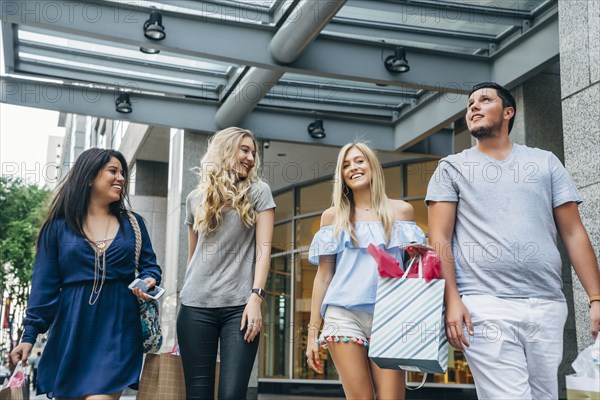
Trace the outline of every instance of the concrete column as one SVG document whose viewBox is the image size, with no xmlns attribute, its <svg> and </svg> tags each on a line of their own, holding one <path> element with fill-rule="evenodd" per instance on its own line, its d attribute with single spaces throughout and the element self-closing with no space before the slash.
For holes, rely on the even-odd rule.
<svg viewBox="0 0 600 400">
<path fill-rule="evenodd" d="M 162 268 L 165 264 L 165 230 L 167 202 L 166 197 L 156 196 L 134 195 L 130 197 L 132 209 L 144 218 L 148 232 L 152 242 L 152 245 L 157 257 L 157 262 Z"/>
<path fill-rule="evenodd" d="M 135 164 L 136 169 L 135 184 L 135 194 L 137 195 L 163 197 L 166 199 L 167 195 L 168 169 L 168 163 L 155 161 L 137 160 Z"/>
<path fill-rule="evenodd" d="M 162 306 L 162 316 L 161 320 L 165 346 L 172 348 L 176 340 L 176 320 L 179 303 L 179 294 L 182 288 L 187 264 L 188 249 L 187 234 L 187 227 L 184 223 L 186 214 L 185 205 L 186 196 L 197 186 L 198 177 L 192 172 L 192 168 L 199 165 L 201 157 L 205 154 L 209 135 L 196 134 L 178 129 L 171 129 L 168 180 L 166 230 L 166 240 L 165 263 L 163 267 L 163 272 L 165 276 L 164 287 L 166 291 Z"/>
<path fill-rule="evenodd" d="M 583 221 L 598 257 L 600 248 L 600 225 L 597 220 L 600 213 L 600 140 L 600 0 L 559 0 L 559 27 L 562 113 L 564 136 L 565 165 L 573 177 L 584 202 L 579 208 Z M 578 351 L 592 343 L 591 339 L 587 295 L 573 271 L 573 289 Z"/>
</svg>

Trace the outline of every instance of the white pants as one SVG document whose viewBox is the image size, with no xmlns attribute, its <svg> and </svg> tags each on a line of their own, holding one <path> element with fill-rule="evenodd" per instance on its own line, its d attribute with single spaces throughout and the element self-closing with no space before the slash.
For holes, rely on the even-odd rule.
<svg viewBox="0 0 600 400">
<path fill-rule="evenodd" d="M 563 344 L 563 331 L 567 315 L 567 305 L 563 302 L 533 298 L 523 299 L 505 299 L 487 295 L 466 295 L 461 298 L 470 313 L 475 335 L 471 336 L 464 330 L 471 344 L 464 353 L 475 382 L 478 398 L 484 400 L 558 399 L 558 368 L 562 358 Z"/>
</svg>

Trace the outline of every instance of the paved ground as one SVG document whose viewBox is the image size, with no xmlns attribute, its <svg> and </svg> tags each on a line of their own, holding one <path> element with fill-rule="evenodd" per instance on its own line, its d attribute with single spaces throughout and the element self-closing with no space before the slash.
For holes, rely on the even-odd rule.
<svg viewBox="0 0 600 400">
<path fill-rule="evenodd" d="M 283 395 L 263 394 L 259 394 L 258 400 L 279 400 L 283 399 L 304 400 L 322 400 L 339 399 L 332 397 L 317 397 L 297 396 Z M 34 396 L 32 391 L 32 395 L 29 400 L 47 400 L 45 395 Z M 135 400 L 135 395 L 125 395 L 121 397 L 121 400 Z"/>
</svg>

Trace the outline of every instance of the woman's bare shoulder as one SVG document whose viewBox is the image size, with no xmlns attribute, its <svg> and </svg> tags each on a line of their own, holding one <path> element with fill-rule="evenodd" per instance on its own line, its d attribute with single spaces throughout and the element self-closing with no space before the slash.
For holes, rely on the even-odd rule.
<svg viewBox="0 0 600 400">
<path fill-rule="evenodd" d="M 332 206 L 324 211 L 321 217 L 321 227 L 326 226 L 332 225 L 334 221 L 335 214 L 335 210 Z"/>
<path fill-rule="evenodd" d="M 415 217 L 414 207 L 409 203 L 402 200 L 390 199 L 391 204 L 394 215 L 394 220 L 401 221 L 414 221 Z"/>
</svg>

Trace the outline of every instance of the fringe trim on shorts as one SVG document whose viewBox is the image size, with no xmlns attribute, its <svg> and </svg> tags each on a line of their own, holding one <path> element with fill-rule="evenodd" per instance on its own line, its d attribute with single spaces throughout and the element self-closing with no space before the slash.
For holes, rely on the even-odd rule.
<svg viewBox="0 0 600 400">
<path fill-rule="evenodd" d="M 316 342 L 318 345 L 326 349 L 328 347 L 328 343 L 339 342 L 347 343 L 350 342 L 356 343 L 357 345 L 361 345 L 368 348 L 369 343 L 368 339 L 362 339 L 354 337 L 344 336 L 336 336 L 330 335 L 332 336 L 327 336 L 322 339 L 318 339 Z"/>
</svg>

